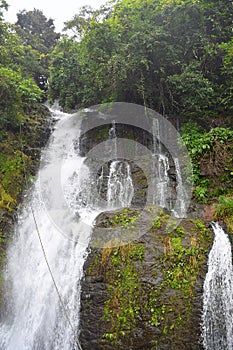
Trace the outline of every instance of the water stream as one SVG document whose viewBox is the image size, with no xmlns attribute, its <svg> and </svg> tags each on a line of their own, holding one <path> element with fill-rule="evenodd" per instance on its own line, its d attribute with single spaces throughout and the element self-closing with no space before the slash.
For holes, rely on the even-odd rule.
<svg viewBox="0 0 233 350">
<path fill-rule="evenodd" d="M 231 245 L 228 237 L 219 224 L 213 223 L 212 225 L 215 236 L 213 245 L 208 258 L 208 272 L 204 284 L 203 309 L 202 322 L 203 344 L 205 350 L 233 350 L 233 277 L 232 258 Z"/>
<path fill-rule="evenodd" d="M 132 200 L 134 192 L 134 188 L 132 180 L 130 165 L 126 162 L 118 161 L 113 161 L 110 166 L 110 170 L 109 174 L 107 192 L 107 200 L 110 207 L 120 207 L 129 206 Z"/>
<path fill-rule="evenodd" d="M 14 239 L 8 251 L 8 260 L 5 273 L 5 301 L 6 307 L 0 323 L 0 350 L 77 350 L 75 339 L 79 335 L 74 333 L 69 324 L 71 322 L 73 329 L 78 330 L 79 323 L 80 283 L 83 273 L 83 266 L 86 256 L 94 219 L 103 208 L 99 209 L 96 200 L 96 186 L 88 168 L 85 164 L 85 159 L 78 154 L 76 141 L 80 131 L 78 122 L 69 121 L 70 116 L 60 112 L 52 112 L 58 120 L 49 144 L 42 156 L 41 167 L 34 188 L 26 199 L 24 208 L 19 216 L 18 223 L 15 228 Z M 112 206 L 129 206 L 133 195 L 133 190 L 130 170 L 128 164 L 116 161 L 111 164 L 108 186 L 108 199 L 105 210 Z M 69 229 L 69 234 L 67 235 L 59 229 L 53 220 L 54 216 L 59 218 L 59 222 L 65 229 L 67 219 L 61 195 L 73 213 L 76 220 L 75 232 Z M 48 261 L 69 318 L 69 322 L 62 308 L 42 251 L 32 213 L 34 213 Z M 58 189 L 61 184 L 62 194 Z M 57 174 L 60 166 L 61 173 Z M 102 180 L 97 178 L 97 182 Z"/>
</svg>

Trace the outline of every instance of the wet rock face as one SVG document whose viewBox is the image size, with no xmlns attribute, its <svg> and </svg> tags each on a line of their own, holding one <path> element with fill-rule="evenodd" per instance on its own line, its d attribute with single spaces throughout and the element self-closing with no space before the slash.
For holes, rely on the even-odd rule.
<svg viewBox="0 0 233 350">
<path fill-rule="evenodd" d="M 147 131 L 132 125 L 122 124 L 104 124 L 91 129 L 90 130 L 86 124 L 83 129 L 87 129 L 87 132 L 82 131 L 79 143 L 79 153 L 87 158 L 88 165 L 98 177 L 102 176 L 101 189 L 99 192 L 102 198 L 106 201 L 107 185 L 111 162 L 115 160 L 126 161 L 130 166 L 134 191 L 134 196 L 132 200 L 132 206 L 142 206 L 146 204 L 148 192 L 148 181 L 152 181 L 152 177 L 155 176 L 152 169 L 152 160 L 156 165 L 160 162 L 159 158 L 160 152 L 167 157 L 169 166 L 168 172 L 170 191 L 170 195 L 169 202 L 174 204 L 176 199 L 177 193 L 176 194 L 177 178 L 176 169 L 172 157 L 163 144 L 159 144 L 157 139 L 157 144 L 155 145 L 155 140 L 153 134 Z M 124 140 L 131 140 L 135 142 L 129 145 L 133 148 L 132 152 L 133 160 L 120 157 L 119 154 L 124 155 L 124 149 L 116 150 L 116 157 L 110 152 L 110 161 L 101 160 L 101 155 L 108 154 L 110 145 L 105 141 L 111 140 Z M 148 158 L 144 159 L 145 155 L 140 147 L 142 146 L 147 149 L 150 162 L 148 162 Z M 95 152 L 98 152 L 97 162 L 95 158 Z M 135 161 L 134 157 L 140 160 L 141 164 Z M 99 167 L 96 168 L 96 163 L 100 164 Z M 84 119 L 84 124 L 89 122 Z M 141 150 L 143 156 L 139 154 Z M 155 151 L 156 147 L 160 149 Z M 94 155 L 94 161 L 92 158 Z"/>
<path fill-rule="evenodd" d="M 84 277 L 82 281 L 80 324 L 80 338 L 83 350 L 131 349 L 182 350 L 202 350 L 200 338 L 200 329 L 202 306 L 202 288 L 206 271 L 206 264 L 211 238 L 211 234 L 199 220 L 184 219 L 177 227 L 174 220 L 160 210 L 154 209 L 154 220 L 149 231 L 144 233 L 137 241 L 129 242 L 122 246 L 116 246 L 117 239 L 108 241 L 103 249 L 92 247 L 84 267 Z M 101 226 L 106 229 L 114 223 L 115 218 L 119 218 L 122 212 L 118 211 L 117 216 L 113 212 L 101 214 L 97 219 L 93 236 Z M 123 209 L 122 214 L 127 212 Z M 129 216 L 135 215 L 130 212 Z"/>
<path fill-rule="evenodd" d="M 132 206 L 136 206 L 141 207 L 145 205 L 146 204 L 147 194 L 148 185 L 147 178 L 144 173 L 142 169 L 136 164 L 132 163 L 134 162 L 129 162 L 130 167 L 131 171 L 131 176 L 134 189 L 134 195 L 131 202 Z M 97 174 L 97 177 L 102 176 L 103 180 L 102 182 L 101 180 L 101 186 L 102 187 L 98 188 L 98 192 L 102 198 L 102 199 L 107 200 L 107 191 L 109 174 L 110 166 L 111 162 L 107 162 L 100 168 Z M 97 185 L 98 183 L 98 178 L 97 179 Z"/>
</svg>

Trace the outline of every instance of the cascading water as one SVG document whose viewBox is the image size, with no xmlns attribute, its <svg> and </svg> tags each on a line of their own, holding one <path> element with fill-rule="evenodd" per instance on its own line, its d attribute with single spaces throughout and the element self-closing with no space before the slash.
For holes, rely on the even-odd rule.
<svg viewBox="0 0 233 350">
<path fill-rule="evenodd" d="M 164 208 L 169 207 L 168 204 L 169 184 L 170 180 L 168 174 L 169 166 L 169 162 L 168 158 L 164 155 L 159 153 L 158 158 L 158 180 L 156 186 L 156 191 L 158 198 L 158 205 Z"/>
<path fill-rule="evenodd" d="M 109 206 L 113 207 L 118 207 L 129 206 L 132 200 L 134 192 L 133 182 L 132 181 L 130 165 L 126 162 L 118 161 L 113 161 L 110 166 L 110 169 L 108 181 L 107 195 L 107 199 Z"/>
<path fill-rule="evenodd" d="M 178 217 L 184 217 L 186 216 L 187 206 L 187 198 L 185 190 L 183 185 L 183 181 L 182 179 L 180 166 L 178 158 L 174 158 L 175 169 L 176 173 L 176 179 L 177 185 L 176 187 L 178 204 L 176 212 L 173 214 Z"/>
<path fill-rule="evenodd" d="M 109 131 L 109 138 L 114 140 L 114 145 L 113 154 L 116 159 L 117 155 L 117 139 L 116 124 L 115 120 L 113 120 L 112 125 L 112 126 Z"/>
<path fill-rule="evenodd" d="M 101 210 L 95 200 L 95 194 L 94 190 L 97 186 L 93 183 L 93 179 L 83 157 L 79 156 L 76 148 L 78 122 L 75 126 L 73 121 L 69 122 L 70 116 L 57 111 L 54 116 L 59 119 L 49 145 L 42 158 L 43 165 L 40 170 L 34 189 L 27 201 L 15 229 L 14 241 L 8 251 L 8 262 L 6 267 L 5 280 L 6 308 L 0 324 L 0 350 L 77 350 L 76 340 L 78 335 L 80 295 L 80 281 L 83 275 L 83 266 L 86 256 L 92 229 L 91 223 Z M 130 205 L 133 188 L 129 165 L 123 162 L 117 161 L 112 163 L 109 179 L 108 198 L 105 210 L 108 204 L 124 206 Z M 68 237 L 59 230 L 51 219 L 47 209 L 51 207 L 51 213 L 59 219 L 64 228 L 68 220 L 64 211 L 59 192 L 56 191 L 60 180 L 64 196 L 77 221 L 74 232 L 69 230 Z M 44 248 L 46 256 L 58 288 L 65 310 L 61 304 L 46 263 L 40 243 L 34 219 L 34 214 Z M 63 160 L 61 176 L 57 176 L 57 164 Z M 42 190 L 43 200 L 40 194 Z"/>
<path fill-rule="evenodd" d="M 65 316 L 46 264 L 38 237 L 32 211 L 35 217 L 45 249 L 46 255 L 71 322 L 75 330 L 79 323 L 78 314 L 80 291 L 80 286 L 78 282 L 82 276 L 82 269 L 86 252 L 86 246 L 82 244 L 76 244 L 75 240 L 68 239 L 62 235 L 51 221 L 45 209 L 44 204 L 39 194 L 40 190 L 40 175 L 44 172 L 50 173 L 50 179 L 55 178 L 56 161 L 60 158 L 67 157 L 69 152 L 69 144 L 67 140 L 67 130 L 62 130 L 62 124 L 70 116 L 57 112 L 55 117 L 60 118 L 50 144 L 43 156 L 44 165 L 35 184 L 35 188 L 19 219 L 15 232 L 14 240 L 8 252 L 8 260 L 6 274 L 6 312 L 0 326 L 0 350 L 7 350 L 37 350 L 79 349 L 74 345 L 76 336 L 71 329 Z M 53 190 L 44 197 L 51 206 L 56 203 L 59 208 L 59 200 Z M 80 223 L 79 228 L 83 235 L 90 236 L 90 228 Z M 73 173 L 72 165 L 67 171 L 67 178 L 72 177 Z M 76 168 L 83 163 L 79 156 L 76 163 Z M 72 197 L 69 198 L 72 204 Z"/>
<path fill-rule="evenodd" d="M 113 160 L 107 168 L 108 174 L 105 174 L 104 168 L 102 165 L 99 179 L 98 177 L 97 184 L 98 194 L 100 194 L 105 187 L 107 182 L 106 194 L 107 206 L 112 209 L 126 206 L 130 206 L 134 193 L 134 188 L 133 184 L 130 164 L 124 160 Z M 117 158 L 118 155 L 117 142 L 116 123 L 113 119 L 112 126 L 109 130 L 109 139 L 113 140 L 112 150 L 113 158 Z"/>
<path fill-rule="evenodd" d="M 161 148 L 159 122 L 157 119 L 153 119 L 152 129 L 153 133 L 152 132 L 153 138 L 153 174 L 154 178 L 153 179 L 154 186 L 153 203 L 164 208 L 169 208 L 169 187 L 170 181 L 168 173 L 169 169 L 169 161 L 167 155 L 163 154 Z"/>
<path fill-rule="evenodd" d="M 232 258 L 231 245 L 227 235 L 224 232 L 220 225 L 214 222 L 212 225 L 214 231 L 215 237 L 213 245 L 209 255 L 208 264 L 208 272 L 204 284 L 203 308 L 202 323 L 202 327 L 203 343 L 205 350 L 233 350 L 233 277 Z"/>
</svg>

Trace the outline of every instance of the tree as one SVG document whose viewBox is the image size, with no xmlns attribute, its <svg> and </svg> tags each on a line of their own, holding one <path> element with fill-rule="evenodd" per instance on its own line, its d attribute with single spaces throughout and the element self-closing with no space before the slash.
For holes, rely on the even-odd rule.
<svg viewBox="0 0 233 350">
<path fill-rule="evenodd" d="M 32 79 L 24 79 L 20 73 L 7 68 L 0 67 L 0 129 L 10 129 L 14 128 L 18 126 L 23 112 L 23 108 L 30 104 L 31 105 L 36 102 L 40 100 L 42 96 L 42 92 L 33 81 Z"/>
<path fill-rule="evenodd" d="M 102 21 L 110 16 L 112 9 L 112 8 L 111 4 L 105 4 L 107 5 L 102 5 L 99 9 L 95 10 L 90 6 L 86 5 L 81 7 L 79 13 L 74 15 L 74 17 L 70 20 L 66 22 L 65 23 L 64 31 L 70 30 L 73 31 L 75 37 L 80 38 L 81 38 L 85 35 L 88 30 L 89 27 L 92 22 L 98 22 L 96 23 L 102 22 Z"/>
<path fill-rule="evenodd" d="M 21 38 L 23 42 L 25 47 L 29 47 L 33 50 L 26 50 L 26 58 L 28 65 L 29 70 L 33 73 L 33 76 L 39 87 L 46 89 L 48 77 L 49 55 L 51 52 L 60 36 L 57 32 L 56 34 L 54 24 L 52 19 L 47 19 L 44 15 L 42 11 L 35 9 L 32 11 L 28 11 L 24 10 L 17 14 L 16 31 Z M 30 61 L 34 64 L 30 67 Z M 35 62 L 39 62 L 36 66 Z"/>
<path fill-rule="evenodd" d="M 230 113 L 232 104 L 232 70 L 229 61 L 232 35 L 231 26 L 233 15 L 232 3 L 227 0 L 220 1 L 208 0 L 122 0 L 116 1 L 114 5 L 99 16 L 97 12 L 86 8 L 66 24 L 68 29 L 74 28 L 79 35 L 79 42 L 73 40 L 73 46 L 79 46 L 79 53 L 75 60 L 79 72 L 73 79 L 71 83 L 77 86 L 76 96 L 79 106 L 86 106 L 110 100 L 132 102 L 146 105 L 163 114 L 172 114 L 190 116 L 198 118 L 226 113 Z M 63 75 L 70 75 L 70 66 L 63 64 Z M 60 87 L 56 83 L 56 97 Z M 52 97 L 53 85 L 51 85 L 50 93 Z"/>
<path fill-rule="evenodd" d="M 79 49 L 79 45 L 71 39 L 66 38 L 68 37 L 64 37 L 57 45 L 51 55 L 50 73 L 49 86 L 48 93 L 49 91 L 49 98 L 52 100 L 58 99 L 62 107 L 70 109 L 76 107 L 79 103 L 79 98 L 78 93 L 83 87 L 80 78 L 81 74 L 80 70 L 79 57 L 80 50 Z"/>
<path fill-rule="evenodd" d="M 5 11 L 7 10 L 9 6 L 7 2 L 4 0 L 0 0 L 0 20 L 2 20 L 4 14 L 4 10 Z"/>
</svg>

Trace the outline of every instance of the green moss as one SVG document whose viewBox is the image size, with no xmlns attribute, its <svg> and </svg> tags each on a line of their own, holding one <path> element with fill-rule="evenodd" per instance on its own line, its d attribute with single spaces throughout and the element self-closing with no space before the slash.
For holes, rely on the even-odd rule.
<svg viewBox="0 0 233 350">
<path fill-rule="evenodd" d="M 94 260 L 93 258 L 89 263 L 87 274 L 90 276 L 96 273 L 97 272 L 98 272 L 100 264 L 101 258 L 101 253 L 96 250 L 95 249 L 95 254 L 90 255 L 93 256 Z"/>
<path fill-rule="evenodd" d="M 179 226 L 175 228 L 174 231 L 178 236 L 183 237 L 185 236 L 185 231 L 184 227 L 180 226 Z"/>
<path fill-rule="evenodd" d="M 198 219 L 193 219 L 195 220 L 189 220 L 192 221 L 194 223 L 196 228 L 200 231 L 202 239 L 205 240 L 210 243 L 212 236 L 211 232 L 206 226 L 204 222 Z"/>
<path fill-rule="evenodd" d="M 198 271 L 199 261 L 202 257 L 202 249 L 198 245 L 195 237 L 191 238 L 189 247 L 185 247 L 182 243 L 182 239 L 179 237 L 171 237 L 169 240 L 169 247 L 163 259 L 164 265 L 165 267 L 163 272 L 164 274 L 164 284 L 166 284 L 173 289 L 181 289 L 185 296 L 191 295 L 196 279 L 196 275 Z"/>
<path fill-rule="evenodd" d="M 152 207 L 149 209 L 151 213 L 155 213 L 157 214 L 151 222 L 151 229 L 153 230 L 157 230 L 161 228 L 163 223 L 165 223 L 170 216 L 164 213 L 160 208 L 159 212 L 156 206 L 153 210 Z"/>
<path fill-rule="evenodd" d="M 183 220 L 179 226 L 178 221 L 161 212 L 159 216 L 155 207 L 149 209 L 155 215 L 154 226 L 151 230 L 150 239 L 155 240 L 155 246 L 150 248 L 152 252 L 157 244 L 164 247 L 163 252 L 159 248 L 159 252 L 155 254 L 154 267 L 145 279 L 144 275 L 147 270 L 148 262 L 145 258 L 145 244 L 130 244 L 113 249 L 110 243 L 102 252 L 102 257 L 95 263 L 96 267 L 102 263 L 106 283 L 108 287 L 108 298 L 104 306 L 102 321 L 105 331 L 102 335 L 102 342 L 113 348 L 122 348 L 125 344 L 134 347 L 134 332 L 141 327 L 141 320 L 147 320 L 147 331 L 155 327 L 151 349 L 166 342 L 168 337 L 172 339 L 182 332 L 183 327 L 192 327 L 192 316 L 195 285 L 199 275 L 202 271 L 212 235 L 201 220 Z"/>
<path fill-rule="evenodd" d="M 109 298 L 105 303 L 103 319 L 110 323 L 110 332 L 104 334 L 102 338 L 114 342 L 125 336 L 131 331 L 133 325 L 135 325 L 137 318 L 140 313 L 140 295 L 141 291 L 140 286 L 140 278 L 138 269 L 135 265 L 135 262 L 144 260 L 144 246 L 140 244 L 130 244 L 119 247 L 112 250 L 108 263 L 109 269 L 107 273 Z"/>
<path fill-rule="evenodd" d="M 189 316 L 192 311 L 192 300 L 194 296 L 194 290 L 197 279 L 206 257 L 206 253 L 211 241 L 211 233 L 200 220 L 188 220 L 185 225 L 188 232 L 185 231 L 185 227 L 180 225 L 171 231 L 171 220 L 169 220 L 169 234 L 164 239 L 164 254 L 161 258 L 161 269 L 163 276 L 163 281 L 159 288 L 153 288 L 150 292 L 147 307 L 151 314 L 150 324 L 160 329 L 162 336 L 167 336 L 168 333 L 174 333 L 175 330 L 189 320 Z M 164 295 L 170 295 L 165 304 Z M 175 292 L 171 293 L 172 289 Z M 181 303 L 179 306 L 179 299 Z"/>
</svg>

